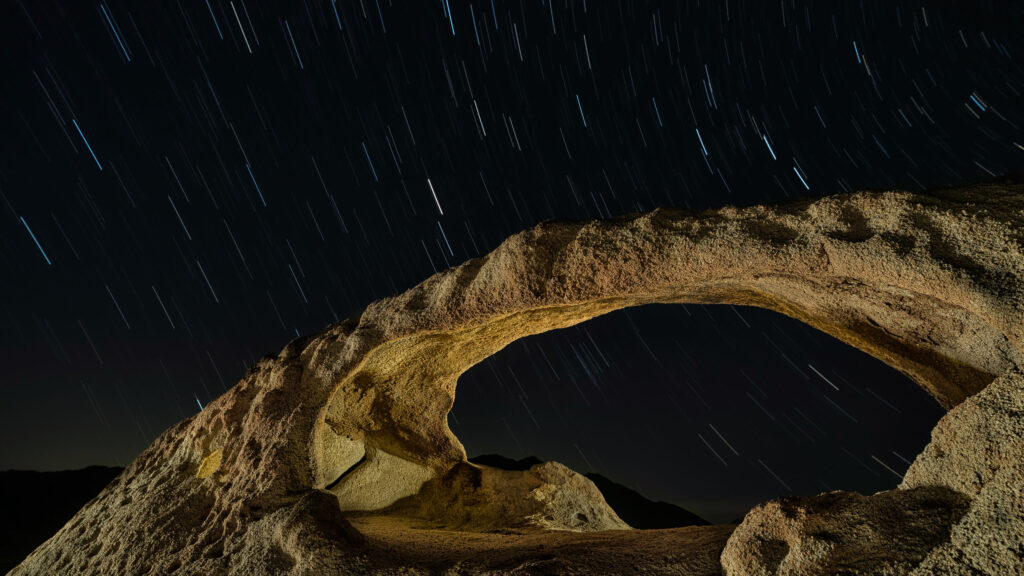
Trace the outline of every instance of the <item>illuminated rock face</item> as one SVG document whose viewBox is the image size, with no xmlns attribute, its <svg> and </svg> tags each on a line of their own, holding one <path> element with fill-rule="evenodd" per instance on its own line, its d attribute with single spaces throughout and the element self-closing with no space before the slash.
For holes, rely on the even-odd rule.
<svg viewBox="0 0 1024 576">
<path fill-rule="evenodd" d="M 262 358 L 238 384 L 195 416 L 170 428 L 58 533 L 34 552 L 13 574 L 320 574 L 364 572 L 387 566 L 345 518 L 347 512 L 393 507 L 450 527 L 481 530 L 512 526 L 591 530 L 625 528 L 590 482 L 563 467 L 512 473 L 471 466 L 446 421 L 460 373 L 521 337 L 575 324 L 620 308 L 649 303 L 724 303 L 764 307 L 795 317 L 879 358 L 911 377 L 950 410 L 898 490 L 871 496 L 834 494 L 756 507 L 730 539 L 721 559 L 726 574 L 813 574 L 822 566 L 852 566 L 905 527 L 921 537 L 890 553 L 891 572 L 1009 574 L 1021 569 L 1024 437 L 1024 361 L 1024 185 L 1009 181 L 927 193 L 865 192 L 786 204 L 693 213 L 671 210 L 584 223 L 547 222 L 509 238 L 493 252 L 436 275 L 400 295 L 370 304 L 362 315 L 290 343 L 278 356 Z M 842 531 L 848 518 L 863 518 L 865 533 Z M 886 521 L 900 513 L 903 524 Z"/>
</svg>

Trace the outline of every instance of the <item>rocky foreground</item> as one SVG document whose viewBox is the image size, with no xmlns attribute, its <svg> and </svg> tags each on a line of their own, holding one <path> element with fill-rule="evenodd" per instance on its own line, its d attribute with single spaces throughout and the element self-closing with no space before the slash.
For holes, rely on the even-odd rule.
<svg viewBox="0 0 1024 576">
<path fill-rule="evenodd" d="M 790 574 L 1018 574 L 1024 567 L 1024 184 L 1008 179 L 965 188 L 926 192 L 861 192 L 775 206 L 731 207 L 699 213 L 663 209 L 608 221 L 546 222 L 509 238 L 491 253 L 429 278 L 403 294 L 373 303 L 361 315 L 292 342 L 277 356 L 262 358 L 237 385 L 196 415 L 170 428 L 78 514 L 11 573 L 16 576 L 62 574 L 300 575 L 341 574 Z M 578 323 L 619 308 L 655 302 L 724 303 L 765 307 L 795 317 L 889 363 L 911 377 L 949 409 L 898 489 L 869 496 L 841 492 L 768 502 L 753 509 L 739 525 L 635 532 L 613 512 L 590 480 L 554 462 L 519 471 L 471 464 L 445 421 L 460 373 L 520 337 Z"/>
</svg>

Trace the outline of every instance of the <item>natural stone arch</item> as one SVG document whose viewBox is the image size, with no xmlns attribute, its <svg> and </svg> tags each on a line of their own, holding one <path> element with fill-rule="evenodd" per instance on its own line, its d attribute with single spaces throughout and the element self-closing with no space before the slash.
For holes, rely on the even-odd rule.
<svg viewBox="0 0 1024 576">
<path fill-rule="evenodd" d="M 652 302 L 730 303 L 760 306 L 793 316 L 873 355 L 909 375 L 951 410 L 934 430 L 933 439 L 908 472 L 901 489 L 874 496 L 828 495 L 755 507 L 728 543 L 721 564 L 731 574 L 781 566 L 809 573 L 875 557 L 863 551 L 891 534 L 875 527 L 889 522 L 894 510 L 910 523 L 899 526 L 924 534 L 900 559 L 899 570 L 931 574 L 968 561 L 978 571 L 1007 574 L 1020 567 L 1015 545 L 1024 533 L 1024 502 L 1018 491 L 1024 477 L 1024 379 L 1021 374 L 1024 327 L 1024 185 L 1009 179 L 968 188 L 923 192 L 863 192 L 781 205 L 723 209 L 698 213 L 664 210 L 602 222 L 548 222 L 510 238 L 490 254 L 433 276 L 402 295 L 372 303 L 362 315 L 290 343 L 278 356 L 261 359 L 240 382 L 198 414 L 168 429 L 95 499 L 12 573 L 264 574 L 359 573 L 400 561 L 383 557 L 345 519 L 343 510 L 378 509 L 399 500 L 391 509 L 440 518 L 456 507 L 491 526 L 524 519 L 542 526 L 576 529 L 624 527 L 590 483 L 556 464 L 513 477 L 466 464 L 464 450 L 445 425 L 457 378 L 465 369 L 520 337 L 580 322 L 615 309 Z M 841 526 L 852 517 L 873 537 L 844 532 Z M 582 525 L 569 512 L 580 509 L 589 513 Z M 936 515 L 956 524 L 931 526 Z M 920 516 L 922 505 L 941 513 Z M 524 493 L 538 501 L 523 508 Z M 465 516 L 451 523 L 472 528 Z"/>
<path fill-rule="evenodd" d="M 319 475 L 326 484 L 363 456 L 363 444 L 371 451 L 363 465 L 374 470 L 368 477 L 355 472 L 352 489 L 341 486 L 343 505 L 360 508 L 360 502 L 381 502 L 372 478 L 383 472 L 381 458 L 395 465 L 391 478 L 410 477 L 404 491 L 393 481 L 394 497 L 414 493 L 423 479 L 466 458 L 462 446 L 448 428 L 446 416 L 453 403 L 457 378 L 467 369 L 521 337 L 576 324 L 617 309 L 651 303 L 709 303 L 760 306 L 795 317 L 882 360 L 911 377 L 948 409 L 973 394 L 1021 360 L 1020 325 L 994 292 L 1020 288 L 1003 284 L 1008 270 L 1020 264 L 998 246 L 973 244 L 974 237 L 997 238 L 1006 232 L 1006 222 L 950 216 L 948 199 L 889 193 L 848 195 L 775 207 L 729 208 L 697 215 L 667 209 L 615 220 L 580 223 L 547 222 L 510 238 L 490 254 L 439 274 L 401 295 L 369 306 L 356 329 L 375 332 L 380 344 L 365 355 L 361 364 L 340 382 L 325 415 L 326 447 L 320 457 L 330 461 L 338 436 L 353 438 L 351 455 L 323 465 Z M 371 403 L 351 401 L 366 391 L 375 395 Z"/>
</svg>

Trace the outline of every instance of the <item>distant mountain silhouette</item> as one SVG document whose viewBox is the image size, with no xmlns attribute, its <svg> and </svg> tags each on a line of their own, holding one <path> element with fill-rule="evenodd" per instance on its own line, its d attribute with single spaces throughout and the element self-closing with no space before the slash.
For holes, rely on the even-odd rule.
<svg viewBox="0 0 1024 576">
<path fill-rule="evenodd" d="M 620 518 L 634 528 L 645 529 L 671 528 L 695 525 L 708 525 L 710 522 L 683 508 L 667 502 L 650 500 L 633 490 L 596 473 L 591 472 L 584 475 L 597 486 L 607 502 Z M 520 460 L 516 460 L 497 454 L 486 454 L 469 458 L 470 462 L 507 470 L 523 471 L 543 461 L 533 456 L 529 456 Z"/>
<path fill-rule="evenodd" d="M 18 470 L 0 471 L 0 492 L 3 496 L 0 513 L 0 574 L 4 574 L 18 564 L 37 547 L 57 532 L 80 509 L 121 472 L 122 468 L 91 466 L 83 469 L 51 472 L 23 471 Z"/>
<path fill-rule="evenodd" d="M 596 473 L 591 472 L 585 474 L 599 489 L 608 503 L 624 522 L 637 529 L 654 529 L 711 524 L 707 520 L 681 507 L 667 502 L 650 500 L 633 490 Z"/>
</svg>

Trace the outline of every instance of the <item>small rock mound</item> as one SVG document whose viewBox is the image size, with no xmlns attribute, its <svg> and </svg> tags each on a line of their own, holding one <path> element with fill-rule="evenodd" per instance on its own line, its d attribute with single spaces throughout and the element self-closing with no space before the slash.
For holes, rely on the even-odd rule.
<svg viewBox="0 0 1024 576">
<path fill-rule="evenodd" d="M 968 510 L 969 498 L 942 486 L 896 490 L 869 496 L 846 492 L 834 492 L 810 498 L 784 498 L 759 505 L 750 511 L 729 540 L 721 557 L 726 576 L 817 576 L 829 574 L 855 574 L 869 576 L 905 574 L 923 560 L 932 549 L 949 539 L 950 529 Z"/>
</svg>

